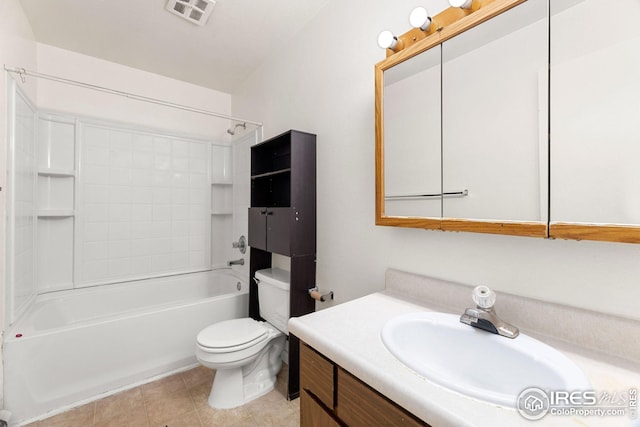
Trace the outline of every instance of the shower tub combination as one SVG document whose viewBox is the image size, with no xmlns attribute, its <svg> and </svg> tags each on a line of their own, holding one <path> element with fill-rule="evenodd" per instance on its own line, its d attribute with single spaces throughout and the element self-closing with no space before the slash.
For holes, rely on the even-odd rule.
<svg viewBox="0 0 640 427">
<path fill-rule="evenodd" d="M 30 310 L 6 332 L 4 345 L 5 375 L 5 408 L 13 413 L 13 420 L 20 422 L 40 417 L 49 412 L 69 407 L 147 381 L 152 378 L 197 364 L 195 356 L 195 337 L 201 329 L 215 322 L 248 316 L 248 283 L 229 268 L 126 283 L 39 295 Z"/>
</svg>

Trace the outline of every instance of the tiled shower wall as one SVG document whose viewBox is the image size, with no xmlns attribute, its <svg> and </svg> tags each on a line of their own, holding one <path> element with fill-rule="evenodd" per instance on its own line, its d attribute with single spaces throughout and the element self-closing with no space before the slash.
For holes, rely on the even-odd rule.
<svg viewBox="0 0 640 427">
<path fill-rule="evenodd" d="M 14 85 L 9 84 L 9 135 L 8 180 L 6 321 L 12 323 L 38 293 L 226 267 L 226 262 L 235 255 L 230 243 L 234 240 L 232 148 L 228 143 L 216 143 L 209 137 L 195 137 L 170 127 L 154 128 L 134 124 L 79 117 L 71 114 L 40 111 Z"/>
<path fill-rule="evenodd" d="M 81 160 L 78 200 L 78 227 L 76 263 L 77 267 L 76 287 L 141 277 L 150 277 L 174 273 L 210 269 L 211 185 L 208 159 L 210 146 L 208 142 L 132 130 L 120 129 L 105 125 L 80 124 Z"/>
<path fill-rule="evenodd" d="M 20 92 L 13 90 L 12 95 L 12 103 L 13 115 L 10 125 L 10 154 L 8 163 L 9 191 L 7 251 L 8 255 L 7 266 L 8 270 L 7 279 L 7 301 L 10 301 L 9 316 L 24 309 L 30 299 L 35 293 L 34 261 L 35 257 L 35 221 L 34 210 L 36 202 L 35 187 L 35 155 L 36 113 L 34 109 Z"/>
</svg>

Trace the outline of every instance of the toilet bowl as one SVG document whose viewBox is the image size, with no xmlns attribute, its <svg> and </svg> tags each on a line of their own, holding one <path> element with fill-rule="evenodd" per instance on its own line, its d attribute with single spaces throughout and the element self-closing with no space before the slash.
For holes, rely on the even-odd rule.
<svg viewBox="0 0 640 427">
<path fill-rule="evenodd" d="M 227 409 L 240 406 L 265 394 L 273 389 L 282 363 L 282 355 L 286 341 L 289 299 L 289 272 L 275 268 L 257 271 L 255 277 L 258 284 L 258 298 L 260 302 L 260 315 L 267 321 L 258 321 L 251 318 L 232 319 L 211 325 L 199 332 L 196 339 L 196 357 L 201 365 L 217 371 L 207 403 L 214 408 Z"/>
</svg>

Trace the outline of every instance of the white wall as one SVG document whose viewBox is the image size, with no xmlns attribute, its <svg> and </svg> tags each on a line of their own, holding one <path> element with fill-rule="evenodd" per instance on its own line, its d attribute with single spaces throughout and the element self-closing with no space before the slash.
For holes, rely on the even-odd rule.
<svg viewBox="0 0 640 427">
<path fill-rule="evenodd" d="M 374 64 L 384 58 L 384 51 L 376 47 L 376 37 L 381 30 L 387 28 L 400 35 L 409 29 L 408 15 L 414 6 L 426 3 L 426 7 L 435 10 L 435 0 L 424 2 L 405 0 L 397 2 L 356 0 L 348 2 L 332 0 L 298 36 L 283 43 L 278 52 L 249 77 L 233 97 L 233 113 L 240 116 L 257 117 L 265 123 L 264 136 L 269 137 L 293 127 L 318 134 L 317 158 L 318 172 L 318 248 L 317 281 L 321 288 L 334 290 L 337 303 L 383 289 L 385 268 L 391 267 L 470 284 L 484 283 L 499 290 L 619 315 L 638 318 L 637 303 L 640 299 L 640 245 L 548 240 L 520 237 L 428 231 L 374 226 Z"/>
<path fill-rule="evenodd" d="M 38 72 L 170 102 L 229 115 L 232 95 L 122 65 L 39 43 L 37 48 Z M 197 136 L 213 138 L 220 142 L 230 141 L 226 129 L 230 126 L 228 121 L 209 116 L 162 106 L 78 87 L 40 79 L 38 89 L 38 108 L 67 112 L 114 121 L 130 122 L 132 116 L 135 124 L 155 128 L 161 128 Z"/>
</svg>

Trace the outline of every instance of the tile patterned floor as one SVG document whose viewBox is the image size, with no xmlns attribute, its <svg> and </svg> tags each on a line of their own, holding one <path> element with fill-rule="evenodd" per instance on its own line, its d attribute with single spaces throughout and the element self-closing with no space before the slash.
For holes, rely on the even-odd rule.
<svg viewBox="0 0 640 427">
<path fill-rule="evenodd" d="M 214 372 L 204 367 L 199 367 L 183 372 L 119 393 L 37 422 L 29 424 L 25 427 L 209 427 L 217 426 L 242 427 L 293 427 L 299 425 L 299 398 L 289 402 L 285 396 L 287 367 L 283 365 L 276 388 L 264 396 L 241 407 L 227 410 L 216 410 L 208 406 L 207 399 L 214 376 Z"/>
</svg>

